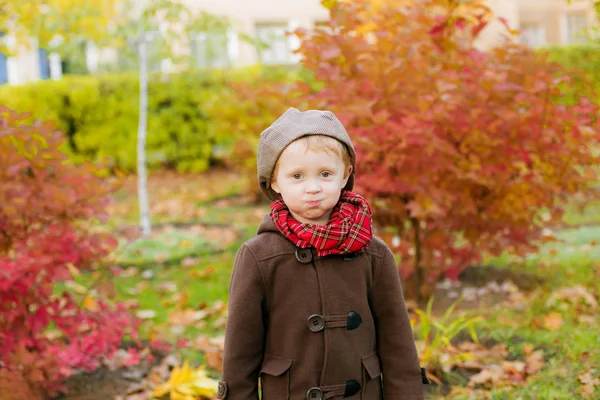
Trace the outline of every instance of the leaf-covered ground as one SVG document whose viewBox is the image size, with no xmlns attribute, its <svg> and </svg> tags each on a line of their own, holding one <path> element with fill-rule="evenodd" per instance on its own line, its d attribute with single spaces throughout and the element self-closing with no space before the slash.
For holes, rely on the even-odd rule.
<svg viewBox="0 0 600 400">
<path fill-rule="evenodd" d="M 564 225 L 554 232 L 561 241 L 544 245 L 542 251 L 525 259 L 517 259 L 508 254 L 486 261 L 485 265 L 466 271 L 460 284 L 444 282 L 438 285 L 432 313 L 437 317 L 460 296 L 463 300 L 453 315 L 482 316 L 476 327 L 479 343 L 474 343 L 467 333 L 452 337 L 451 346 L 440 351 L 446 374 L 440 384 L 429 387 L 429 398 L 476 399 L 600 399 L 600 324 L 598 304 L 600 287 L 600 200 L 580 210 L 572 207 L 565 217 Z M 182 346 L 162 353 L 153 364 L 126 370 L 129 375 L 114 377 L 115 372 L 75 376 L 69 383 L 72 393 L 65 398 L 96 399 L 89 394 L 89 381 L 101 386 L 104 379 L 126 399 L 151 398 L 152 388 L 168 379 L 172 367 L 187 359 L 193 365 L 209 364 L 209 374 L 217 379 L 226 317 L 227 287 L 235 252 L 241 243 L 252 236 L 268 205 L 251 203 L 239 192 L 243 186 L 236 174 L 228 171 L 217 171 L 202 175 L 151 174 L 150 195 L 154 227 L 153 237 L 137 240 L 135 181 L 130 181 L 116 194 L 110 222 L 102 229 L 110 229 L 121 237 L 123 245 L 115 255 L 114 263 L 120 271 L 119 277 L 106 283 L 101 273 L 80 276 L 71 289 L 89 297 L 87 305 L 94 307 L 94 293 L 137 305 L 136 314 L 143 319 L 142 334 L 146 341 L 158 340 Z M 118 371 L 127 361 L 125 350 L 120 365 L 118 360 L 106 366 Z"/>
</svg>

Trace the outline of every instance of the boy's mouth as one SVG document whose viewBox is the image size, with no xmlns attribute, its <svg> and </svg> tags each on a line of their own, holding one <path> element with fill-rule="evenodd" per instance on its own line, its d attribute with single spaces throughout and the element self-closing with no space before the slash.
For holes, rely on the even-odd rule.
<svg viewBox="0 0 600 400">
<path fill-rule="evenodd" d="M 308 201 L 307 203 L 310 205 L 314 206 L 318 205 L 321 201 L 322 200 L 317 200 L 313 201 Z"/>
</svg>

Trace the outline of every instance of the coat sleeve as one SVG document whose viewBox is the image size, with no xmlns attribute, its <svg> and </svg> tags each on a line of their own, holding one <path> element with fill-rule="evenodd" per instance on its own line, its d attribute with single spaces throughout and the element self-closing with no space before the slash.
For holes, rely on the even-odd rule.
<svg viewBox="0 0 600 400">
<path fill-rule="evenodd" d="M 238 250 L 229 287 L 228 320 L 226 327 L 223 360 L 223 376 L 219 386 L 218 398 L 230 400 L 258 400 L 258 375 L 263 356 L 265 333 L 264 319 L 265 295 L 265 286 L 257 263 L 250 249 L 245 244 Z"/>
<path fill-rule="evenodd" d="M 418 356 L 408 314 L 403 296 L 399 272 L 394 258 L 387 245 L 385 253 L 379 262 L 379 267 L 376 271 L 371 292 L 371 306 L 376 325 L 377 333 L 378 352 L 380 357 L 383 377 L 384 400 L 424 400 L 423 384 Z"/>
</svg>

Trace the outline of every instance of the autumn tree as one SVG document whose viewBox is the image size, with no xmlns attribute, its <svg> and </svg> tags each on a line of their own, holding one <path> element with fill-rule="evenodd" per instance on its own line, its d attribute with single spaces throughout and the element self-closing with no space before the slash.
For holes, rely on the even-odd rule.
<svg viewBox="0 0 600 400">
<path fill-rule="evenodd" d="M 98 40 L 110 36 L 110 22 L 118 13 L 118 0 L 105 0 L 101 1 L 87 0 L 3 0 L 0 4 L 0 25 L 4 33 L 14 38 L 14 45 L 10 47 L 5 40 L 0 45 L 0 51 L 14 51 L 16 46 L 30 47 L 34 39 L 40 48 L 46 48 L 58 38 L 64 43 L 76 38 L 85 37 L 90 40 Z"/>
<path fill-rule="evenodd" d="M 544 56 L 512 41 L 507 27 L 505 44 L 485 51 L 474 46 L 477 38 L 494 17 L 484 1 L 424 0 L 403 2 L 380 0 L 326 0 L 322 3 L 331 12 L 328 22 L 314 31 L 300 30 L 302 63 L 325 88 L 304 98 L 313 108 L 329 108 L 338 115 L 354 140 L 358 156 L 357 187 L 372 201 L 377 229 L 397 255 L 408 295 L 420 299 L 429 296 L 436 281 L 443 277 L 456 278 L 463 269 L 481 260 L 484 254 L 497 255 L 505 251 L 522 255 L 535 250 L 543 237 L 543 223 L 560 220 L 567 199 L 575 193 L 589 193 L 589 185 L 599 161 L 600 132 L 597 118 L 598 108 L 585 98 L 577 98 L 572 105 L 561 104 L 562 89 L 572 78 L 547 61 Z"/>
</svg>

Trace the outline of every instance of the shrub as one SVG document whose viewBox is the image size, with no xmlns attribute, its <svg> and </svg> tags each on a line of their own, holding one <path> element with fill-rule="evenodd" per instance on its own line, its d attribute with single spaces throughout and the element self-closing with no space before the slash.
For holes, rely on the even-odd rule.
<svg viewBox="0 0 600 400">
<path fill-rule="evenodd" d="M 20 371 L 30 383 L 52 393 L 60 388 L 60 382 L 75 369 L 93 369 L 103 357 L 110 357 L 126 335 L 136 337 L 136 321 L 122 306 L 99 299 L 82 307 L 83 300 L 67 291 L 59 291 L 57 284 L 71 280 L 74 274 L 94 268 L 116 245 L 115 239 L 108 235 L 93 232 L 89 227 L 91 219 L 105 220 L 108 195 L 114 187 L 101 178 L 102 171 L 90 165 L 77 165 L 67 162 L 66 155 L 59 150 L 65 138 L 51 124 L 38 122 L 5 108 L 0 108 L 2 123 L 0 135 L 0 366 Z"/>
<path fill-rule="evenodd" d="M 600 71 L 597 66 L 600 62 L 600 47 L 596 45 L 581 45 L 577 46 L 555 46 L 538 50 L 542 54 L 546 54 L 549 61 L 561 67 L 558 72 L 564 73 L 565 71 L 576 71 L 578 75 L 582 75 L 584 79 L 573 79 L 569 82 L 562 85 L 563 95 L 562 101 L 568 104 L 572 104 L 576 101 L 577 97 L 583 94 L 590 97 L 596 104 L 600 104 Z"/>
<path fill-rule="evenodd" d="M 21 112 L 31 112 L 36 119 L 56 121 L 58 126 L 65 134 L 68 140 L 66 150 L 77 160 L 103 161 L 108 159 L 113 167 L 127 172 L 134 171 L 136 166 L 136 143 L 139 109 L 139 84 L 137 76 L 129 74 L 118 75 L 66 77 L 59 81 L 43 81 L 21 86 L 0 88 L 0 103 Z M 205 171 L 213 161 L 213 147 L 218 144 L 220 138 L 208 130 L 206 114 L 203 109 L 203 104 L 218 95 L 224 83 L 224 79 L 218 72 L 206 77 L 198 73 L 184 73 L 167 76 L 153 75 L 150 79 L 147 153 L 150 168 L 172 168 L 182 171 Z"/>
<path fill-rule="evenodd" d="M 549 61 L 557 63 L 567 68 L 576 68 L 585 71 L 593 76 L 595 81 L 599 81 L 600 77 L 597 66 L 600 61 L 600 46 L 591 44 L 589 45 L 555 46 L 544 48 L 538 51 L 549 54 Z"/>
<path fill-rule="evenodd" d="M 463 268 L 481 259 L 482 255 L 512 251 L 520 255 L 536 250 L 542 231 L 539 210 L 547 210 L 547 218 L 557 220 L 561 217 L 566 198 L 573 193 L 587 191 L 599 158 L 600 133 L 597 119 L 598 107 L 585 98 L 576 98 L 570 106 L 556 102 L 562 96 L 561 83 L 573 80 L 566 74 L 556 75 L 556 66 L 529 49 L 510 42 L 488 51 L 480 51 L 473 44 L 490 19 L 490 11 L 478 2 L 423 0 L 398 7 L 396 2 L 363 0 L 326 0 L 322 2 L 331 11 L 328 23 L 314 31 L 300 30 L 302 63 L 325 87 L 316 94 L 305 96 L 311 107 L 328 108 L 337 113 L 354 139 L 359 161 L 357 176 L 358 188 L 373 201 L 375 222 L 398 257 L 409 297 L 427 298 L 440 275 L 455 279 Z"/>
</svg>

